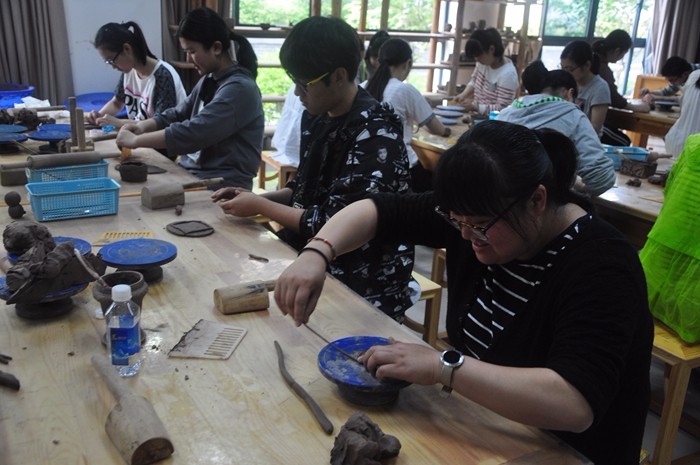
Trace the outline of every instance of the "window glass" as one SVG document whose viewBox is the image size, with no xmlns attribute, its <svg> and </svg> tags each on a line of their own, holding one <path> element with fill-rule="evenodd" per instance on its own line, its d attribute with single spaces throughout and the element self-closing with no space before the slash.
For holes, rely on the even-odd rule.
<svg viewBox="0 0 700 465">
<path fill-rule="evenodd" d="M 600 0 L 599 2 L 594 34 L 595 37 L 600 38 L 605 37 L 607 34 L 616 29 L 622 29 L 632 35 L 635 18 L 639 0 Z"/>
<path fill-rule="evenodd" d="M 431 31 L 434 2 L 430 0 L 391 0 L 389 8 L 388 25 L 389 29 L 412 31 Z"/>
<path fill-rule="evenodd" d="M 310 2 L 307 0 L 278 0 L 250 1 L 244 0 L 237 2 L 239 10 L 237 20 L 237 24 L 244 25 L 257 25 L 263 23 L 267 23 L 279 26 L 285 26 L 291 23 L 295 24 L 310 15 Z M 232 2 L 232 17 L 235 17 L 235 2 Z"/>
<path fill-rule="evenodd" d="M 582 37 L 586 35 L 586 26 L 590 4 L 590 0 L 550 0 L 548 3 L 546 20 L 545 25 L 545 35 L 551 36 Z"/>
</svg>

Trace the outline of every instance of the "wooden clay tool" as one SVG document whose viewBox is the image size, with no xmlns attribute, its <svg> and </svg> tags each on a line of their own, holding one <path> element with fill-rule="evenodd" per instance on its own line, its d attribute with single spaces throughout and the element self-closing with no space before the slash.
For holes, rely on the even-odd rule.
<svg viewBox="0 0 700 465">
<path fill-rule="evenodd" d="M 105 424 L 107 434 L 125 461 L 131 465 L 147 465 L 164 459 L 172 455 L 174 448 L 162 423 L 150 402 L 145 397 L 132 394 L 124 380 L 120 378 L 105 356 L 94 354 L 91 360 L 94 367 L 101 374 L 117 403 L 109 414 Z"/>
</svg>

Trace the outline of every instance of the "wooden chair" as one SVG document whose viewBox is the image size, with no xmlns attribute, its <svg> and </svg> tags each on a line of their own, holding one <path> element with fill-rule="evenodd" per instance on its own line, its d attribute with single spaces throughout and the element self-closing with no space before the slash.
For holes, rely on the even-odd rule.
<svg viewBox="0 0 700 465">
<path fill-rule="evenodd" d="M 419 301 L 425 300 L 425 311 L 424 320 L 422 324 L 406 316 L 404 324 L 411 329 L 423 335 L 422 339 L 435 348 L 443 350 L 449 347 L 438 330 L 439 325 L 441 301 L 442 297 L 442 286 L 414 271 L 412 275 L 420 286 L 421 290 Z"/>
<path fill-rule="evenodd" d="M 277 188 L 278 190 L 283 188 L 289 180 L 291 180 L 296 174 L 297 168 L 291 165 L 286 164 L 282 164 L 270 156 L 271 151 L 263 151 L 261 155 L 261 161 L 258 177 L 258 188 L 265 189 L 266 182 L 278 179 Z M 268 165 L 274 169 L 274 173 L 270 175 L 267 175 L 267 169 Z"/>
<path fill-rule="evenodd" d="M 672 461 L 672 454 L 677 431 L 682 421 L 682 416 L 691 370 L 700 366 L 700 345 L 689 345 L 684 342 L 674 333 L 660 322 L 655 320 L 654 331 L 654 341 L 652 351 L 652 355 L 666 364 L 665 377 L 664 399 L 660 407 L 652 402 L 652 410 L 660 411 L 659 426 L 652 461 L 653 465 L 686 465 L 700 463 L 700 452 L 681 458 Z"/>
<path fill-rule="evenodd" d="M 439 284 L 443 287 L 446 287 L 447 281 L 445 276 L 446 262 L 446 248 L 437 248 L 439 249 L 434 249 L 432 263 L 431 276 L 431 280 Z"/>
</svg>

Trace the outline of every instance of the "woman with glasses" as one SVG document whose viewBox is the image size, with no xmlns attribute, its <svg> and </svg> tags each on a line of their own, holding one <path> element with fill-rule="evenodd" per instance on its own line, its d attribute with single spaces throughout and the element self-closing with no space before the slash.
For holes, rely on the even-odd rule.
<svg viewBox="0 0 700 465">
<path fill-rule="evenodd" d="M 296 86 L 295 92 L 304 108 L 300 124 L 300 159 L 297 175 L 282 189 L 258 195 L 239 188 L 220 189 L 212 195 L 225 213 L 243 217 L 260 214 L 284 226 L 278 234 L 283 240 L 302 253 L 321 253 L 302 248 L 309 242 L 325 248 L 325 252 L 331 259 L 326 264 L 330 273 L 377 308 L 398 321 L 402 321 L 406 309 L 412 305 L 412 285 L 413 248 L 400 243 L 370 245 L 335 259 L 334 251 L 316 235 L 327 221 L 346 206 L 373 192 L 408 193 L 410 180 L 407 154 L 401 137 L 402 123 L 388 104 L 378 102 L 354 81 L 361 57 L 359 39 L 355 30 L 340 18 L 312 16 L 296 24 L 288 34 L 280 50 L 280 62 Z"/>
<path fill-rule="evenodd" d="M 370 348 L 359 359 L 378 378 L 394 378 L 425 385 L 440 384 L 446 397 L 452 390 L 512 420 L 550 430 L 597 465 L 630 465 L 638 463 L 649 399 L 649 369 L 654 326 L 647 304 L 645 278 L 636 251 L 622 235 L 596 215 L 588 199 L 572 190 L 576 165 L 575 147 L 567 137 L 553 130 L 534 130 L 502 121 L 487 121 L 469 130 L 443 155 L 436 169 L 435 192 L 402 196 L 381 194 L 355 203 L 338 213 L 318 233 L 340 255 L 365 244 L 399 241 L 447 248 L 448 306 L 446 325 L 452 350 L 441 352 L 425 345 L 398 342 Z M 308 321 L 322 289 L 328 251 L 316 243 L 307 244 L 318 253 L 304 253 L 282 273 L 276 285 L 275 300 L 282 311 L 294 318 L 296 326 Z"/>
<path fill-rule="evenodd" d="M 575 102 L 589 118 L 598 136 L 602 136 L 604 123 L 611 100 L 609 85 L 598 74 L 598 67 L 594 57 L 591 45 L 581 40 L 571 41 L 566 45 L 560 56 L 560 68 L 573 75 L 578 87 L 578 96 Z"/>
<path fill-rule="evenodd" d="M 94 110 L 85 115 L 86 119 L 90 124 L 121 126 L 126 122 L 116 116 L 126 107 L 128 120 L 144 120 L 175 106 L 186 98 L 186 93 L 178 74 L 170 64 L 156 58 L 150 50 L 140 27 L 133 20 L 125 23 L 109 23 L 104 25 L 97 31 L 94 42 L 94 46 L 107 65 L 122 72 L 113 98 L 106 103 L 100 110 Z"/>
<path fill-rule="evenodd" d="M 505 50 L 500 32 L 494 28 L 474 31 L 465 45 L 465 54 L 467 58 L 476 61 L 476 66 L 471 78 L 464 91 L 454 99 L 468 110 L 488 114 L 492 111 L 497 111 L 511 104 L 516 95 L 519 85 L 517 70 L 511 60 L 504 56 Z"/>
<path fill-rule="evenodd" d="M 608 83 L 611 96 L 611 107 L 626 109 L 639 112 L 647 113 L 651 110 L 649 104 L 645 103 L 634 103 L 627 100 L 619 93 L 615 80 L 614 74 L 610 67 L 610 63 L 615 63 L 622 59 L 629 51 L 632 46 L 632 39 L 625 30 L 615 29 L 603 39 L 595 41 L 592 45 L 596 60 L 598 60 L 598 74 Z M 601 141 L 606 144 L 617 146 L 630 146 L 631 140 L 623 132 L 616 128 L 612 127 L 604 126 Z"/>
<path fill-rule="evenodd" d="M 378 57 L 379 67 L 364 86 L 367 91 L 377 100 L 390 103 L 403 122 L 403 140 L 408 154 L 411 177 L 411 187 L 414 192 L 422 192 L 432 189 L 432 173 L 423 167 L 411 145 L 411 141 L 414 131 L 414 126 L 425 126 L 430 133 L 445 137 L 449 136 L 451 132 L 435 115 L 430 106 L 418 90 L 410 84 L 405 82 L 411 70 L 412 64 L 412 51 L 410 45 L 404 39 L 388 39 L 380 48 Z"/>
<path fill-rule="evenodd" d="M 223 177 L 224 181 L 221 185 L 209 187 L 238 186 L 250 189 L 259 169 L 264 127 L 264 118 L 261 93 L 255 81 L 257 74 L 257 57 L 247 39 L 232 32 L 221 17 L 210 8 L 198 8 L 189 12 L 179 24 L 177 34 L 181 46 L 190 62 L 202 77 L 190 94 L 181 104 L 149 119 L 124 125 L 117 136 L 117 144 L 122 147 L 134 148 L 138 147 L 167 148 L 168 153 L 180 155 L 178 163 L 196 176 L 203 179 Z"/>
</svg>

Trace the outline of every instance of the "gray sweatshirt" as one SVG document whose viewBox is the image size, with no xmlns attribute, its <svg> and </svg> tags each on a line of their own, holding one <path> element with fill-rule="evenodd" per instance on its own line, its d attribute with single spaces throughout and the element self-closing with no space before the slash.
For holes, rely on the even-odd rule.
<svg viewBox="0 0 700 465">
<path fill-rule="evenodd" d="M 240 66 L 231 66 L 216 76 L 207 75 L 198 82 L 186 100 L 154 117 L 159 129 L 164 128 L 168 153 L 180 155 L 180 164 L 199 178 L 223 177 L 225 186 L 252 188 L 252 180 L 256 175 L 260 164 L 264 125 L 264 118 L 260 90 L 248 71 Z M 205 81 L 210 88 L 205 93 L 214 94 L 204 98 L 208 101 L 205 105 L 201 95 Z"/>
<path fill-rule="evenodd" d="M 606 156 L 602 145 L 587 116 L 574 104 L 563 99 L 546 94 L 536 94 L 522 97 L 500 112 L 496 119 L 526 126 L 531 129 L 547 128 L 557 130 L 571 139 L 578 151 L 578 160 L 577 173 L 582 179 L 591 195 L 600 195 L 615 184 L 616 176 L 612 159 Z"/>
</svg>

